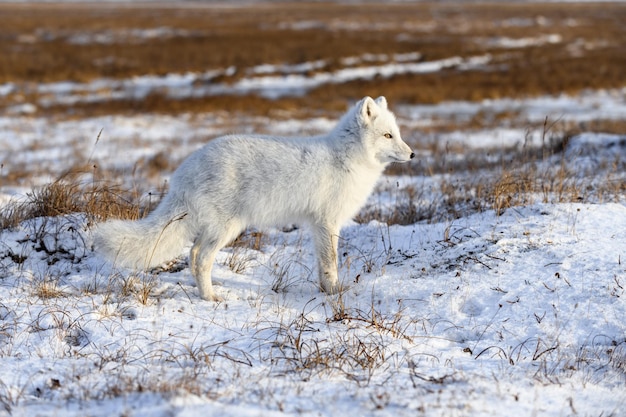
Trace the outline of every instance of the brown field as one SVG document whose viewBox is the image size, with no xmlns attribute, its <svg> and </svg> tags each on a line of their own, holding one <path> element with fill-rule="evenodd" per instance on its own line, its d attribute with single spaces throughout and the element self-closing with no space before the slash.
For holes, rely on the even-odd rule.
<svg viewBox="0 0 626 417">
<path fill-rule="evenodd" d="M 264 64 L 293 64 L 324 60 L 324 66 L 315 71 L 327 71 L 342 68 L 342 58 L 373 54 L 401 54 L 420 52 L 422 61 L 491 54 L 493 61 L 483 69 L 460 71 L 455 67 L 428 74 L 409 74 L 371 80 L 322 85 L 304 96 L 271 100 L 251 95 L 203 97 L 175 100 L 156 92 L 141 100 L 126 99 L 83 104 L 72 112 L 82 115 L 134 112 L 192 112 L 221 110 L 265 114 L 270 110 L 291 111 L 298 109 L 343 110 L 347 101 L 370 95 L 384 94 L 394 103 L 434 103 L 446 100 L 477 100 L 487 98 L 533 96 L 543 94 L 572 93 L 585 89 L 613 88 L 626 86 L 626 5 L 622 3 L 593 4 L 530 4 L 521 2 L 509 4 L 422 3 L 412 4 L 375 4 L 281 3 L 234 6 L 191 3 L 134 5 L 2 4 L 0 10 L 0 82 L 26 84 L 69 80 L 83 82 L 101 78 L 127 78 L 140 75 L 197 72 L 234 67 L 237 71 L 218 81 L 232 82 L 246 75 L 250 68 Z M 560 35 L 560 42 L 523 47 L 509 47 L 493 41 Z M 0 96 L 0 109 L 16 102 L 30 100 L 35 93 L 24 87 L 18 95 Z M 132 30 L 167 28 L 168 36 L 134 38 Z M 58 104 L 38 110 L 56 114 L 67 112 L 66 106 Z"/>
</svg>

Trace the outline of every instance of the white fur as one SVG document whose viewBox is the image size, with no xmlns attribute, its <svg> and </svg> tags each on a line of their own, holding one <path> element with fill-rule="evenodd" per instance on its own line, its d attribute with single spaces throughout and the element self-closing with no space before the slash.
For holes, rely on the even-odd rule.
<svg viewBox="0 0 626 417">
<path fill-rule="evenodd" d="M 344 115 L 335 128 L 327 135 L 308 138 L 282 138 L 262 136 L 236 135 L 217 138 L 189 156 L 173 174 L 168 194 L 150 216 L 138 221 L 110 221 L 100 225 L 96 233 L 96 248 L 122 267 L 145 268 L 157 265 L 180 254 L 185 245 L 193 242 L 190 257 L 190 266 L 203 300 L 218 300 L 212 289 L 211 268 L 217 251 L 234 239 L 246 228 L 296 223 L 309 225 L 313 233 L 317 253 L 321 289 L 332 294 L 339 290 L 337 271 L 337 242 L 341 225 L 354 216 L 364 204 L 388 162 L 408 162 L 414 155 L 408 145 L 403 142 L 393 114 L 389 111 L 384 96 L 376 99 L 365 97 Z"/>
</svg>

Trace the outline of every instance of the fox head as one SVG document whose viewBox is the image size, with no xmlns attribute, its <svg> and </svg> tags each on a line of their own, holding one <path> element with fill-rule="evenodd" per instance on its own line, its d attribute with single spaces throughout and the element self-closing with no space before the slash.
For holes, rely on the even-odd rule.
<svg viewBox="0 0 626 417">
<path fill-rule="evenodd" d="M 406 162 L 415 157 L 415 155 L 411 149 L 402 139 L 393 113 L 389 111 L 385 97 L 381 96 L 374 100 L 370 97 L 363 98 L 356 106 L 356 116 L 362 142 L 366 149 L 368 156 L 379 164 L 384 166 L 391 162 Z"/>
</svg>

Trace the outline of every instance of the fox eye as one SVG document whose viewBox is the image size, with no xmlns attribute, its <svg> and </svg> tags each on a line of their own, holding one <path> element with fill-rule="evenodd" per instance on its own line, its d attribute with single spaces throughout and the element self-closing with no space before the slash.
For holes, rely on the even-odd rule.
<svg viewBox="0 0 626 417">
<path fill-rule="evenodd" d="M 386 133 L 385 132 L 384 137 L 388 139 L 392 139 L 392 135 L 390 133 Z"/>
</svg>

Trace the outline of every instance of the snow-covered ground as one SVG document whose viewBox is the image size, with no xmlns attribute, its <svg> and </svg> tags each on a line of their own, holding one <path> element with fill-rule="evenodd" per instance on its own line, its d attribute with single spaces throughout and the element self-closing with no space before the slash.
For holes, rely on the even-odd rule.
<svg viewBox="0 0 626 417">
<path fill-rule="evenodd" d="M 272 120 L 265 117 L 240 116 L 235 120 L 226 113 L 209 114 L 185 114 L 177 116 L 144 114 L 135 116 L 113 115 L 82 119 L 65 118 L 53 119 L 44 116 L 16 115 L 0 116 L 0 149 L 3 149 L 2 176 L 20 176 L 22 172 L 36 171 L 45 175 L 37 177 L 28 176 L 24 182 L 27 187 L 48 182 L 70 168 L 97 163 L 101 168 L 130 169 L 162 152 L 175 164 L 210 139 L 223 134 L 257 132 L 287 136 L 315 135 L 330 130 L 336 121 L 323 117 L 305 120 Z M 575 96 L 547 96 L 538 98 L 489 100 L 477 103 L 469 102 L 450 102 L 434 105 L 414 105 L 395 108 L 406 141 L 417 148 L 418 155 L 430 156 L 424 149 L 436 142 L 440 148 L 450 145 L 457 145 L 469 149 L 505 148 L 523 144 L 537 146 L 545 139 L 542 124 L 547 116 L 550 123 L 573 124 L 601 120 L 617 121 L 626 119 L 626 89 L 602 91 L 587 91 Z M 499 115 L 506 114 L 508 118 L 486 129 L 441 131 L 437 128 L 464 124 L 479 114 L 484 118 L 498 120 Z"/>
<path fill-rule="evenodd" d="M 341 247 L 341 276 L 349 289 L 338 298 L 320 294 L 314 281 L 312 245 L 306 232 L 269 232 L 261 250 L 230 248 L 220 253 L 215 274 L 223 304 L 200 301 L 188 269 L 137 275 L 112 269 L 90 250 L 91 235 L 82 218 L 36 219 L 2 235 L 1 338 L 0 400 L 13 415 L 155 415 L 333 415 L 344 414 L 453 416 L 458 415 L 620 415 L 626 406 L 626 362 L 625 289 L 626 207 L 621 204 L 585 205 L 534 205 L 507 211 L 501 218 L 487 212 L 447 223 L 390 227 L 376 222 L 345 227 Z M 234 262 L 240 266 L 238 274 L 227 267 Z"/>
<path fill-rule="evenodd" d="M 326 296 L 317 289 L 313 247 L 306 229 L 264 231 L 260 245 L 231 246 L 220 252 L 213 274 L 222 303 L 200 301 L 184 256 L 166 270 L 139 273 L 110 266 L 92 250 L 92 224 L 85 215 L 33 219 L 0 233 L 0 415 L 27 416 L 197 416 L 369 415 L 380 416 L 566 416 L 626 415 L 626 199 L 620 194 L 612 202 L 544 204 L 542 198 L 504 210 L 500 216 L 489 210 L 430 224 L 388 225 L 375 221 L 345 226 L 340 244 L 340 275 L 347 290 L 339 296 Z M 238 129 L 285 135 L 323 132 L 334 124 L 327 118 L 298 121 L 241 118 L 234 123 L 226 114 L 181 116 L 110 116 L 80 120 L 55 120 L 26 115 L 0 118 L 3 177 L 23 169 L 45 173 L 40 177 L 0 186 L 1 203 L 51 179 L 72 165 L 94 163 L 132 175 L 134 166 L 163 152 L 175 163 L 210 137 Z M 623 120 L 626 116 L 626 90 L 586 92 L 582 95 L 396 108 L 407 139 L 426 156 L 423 140 L 438 140 L 485 152 L 522 143 L 529 137 L 522 121 L 534 124 L 548 117 L 574 123 L 592 120 Z M 588 133 L 574 137 L 563 151 L 572 172 L 623 183 L 626 136 Z M 498 128 L 441 133 L 425 139 L 418 132 L 448 122 L 461 123 L 477 114 L 512 113 L 516 119 Z M 393 187 L 424 187 L 429 177 L 385 177 L 369 205 L 394 206 Z M 134 181 L 161 183 L 170 171 L 149 180 L 138 174 Z M 436 186 L 421 197 L 436 198 Z"/>
</svg>

